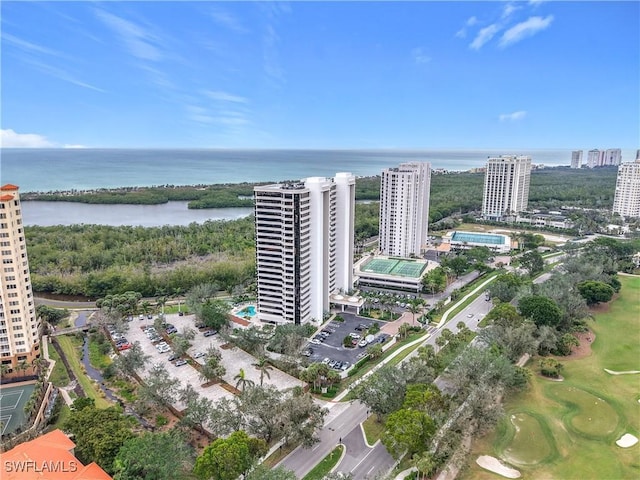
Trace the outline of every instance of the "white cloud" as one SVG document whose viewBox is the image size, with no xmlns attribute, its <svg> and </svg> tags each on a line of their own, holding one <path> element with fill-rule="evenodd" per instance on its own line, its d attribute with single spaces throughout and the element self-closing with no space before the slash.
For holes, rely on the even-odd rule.
<svg viewBox="0 0 640 480">
<path fill-rule="evenodd" d="M 499 119 L 501 122 L 510 121 L 510 122 L 517 121 L 522 119 L 526 116 L 527 112 L 525 111 L 516 111 L 511 113 L 505 114 L 501 114 L 499 115 Z"/>
<path fill-rule="evenodd" d="M 549 27 L 554 19 L 553 15 L 549 15 L 544 18 L 537 16 L 530 17 L 525 21 L 517 24 L 506 31 L 500 39 L 499 46 L 503 48 L 509 46 L 535 34 Z"/>
<path fill-rule="evenodd" d="M 7 33 L 3 32 L 2 35 L 2 39 L 8 43 L 18 47 L 24 50 L 32 52 L 45 54 L 60 57 L 64 57 L 65 55 L 55 50 L 35 44 L 19 38 Z"/>
<path fill-rule="evenodd" d="M 467 19 L 467 20 L 462 28 L 456 32 L 455 36 L 459 38 L 465 38 L 467 33 L 466 28 L 472 26 L 477 25 L 478 21 L 477 17 L 473 16 L 472 16 Z"/>
<path fill-rule="evenodd" d="M 412 55 L 413 59 L 416 64 L 425 64 L 430 62 L 432 58 L 428 55 L 426 53 L 422 47 L 417 47 L 412 50 Z"/>
<path fill-rule="evenodd" d="M 215 9 L 212 9 L 209 13 L 214 22 L 237 33 L 247 33 L 248 29 L 244 27 L 240 21 L 233 15 L 227 11 L 217 8 Z"/>
<path fill-rule="evenodd" d="M 54 147 L 55 145 L 43 136 L 38 134 L 24 134 L 18 133 L 11 129 L 0 129 L 0 146 L 7 148 L 11 147 L 18 148 L 39 148 Z"/>
<path fill-rule="evenodd" d="M 247 98 L 221 91 L 215 91 L 207 90 L 203 92 L 207 97 L 213 100 L 222 102 L 243 103 L 243 104 L 248 103 Z"/>
<path fill-rule="evenodd" d="M 478 50 L 495 36 L 495 34 L 499 32 L 501 27 L 497 24 L 492 24 L 484 28 L 479 31 L 475 38 L 469 46 L 471 49 Z"/>
<path fill-rule="evenodd" d="M 25 57 L 20 60 L 32 66 L 43 73 L 78 86 L 103 93 L 107 93 L 103 89 L 87 83 L 78 79 L 67 71 L 57 67 L 41 62 Z"/>
<path fill-rule="evenodd" d="M 505 19 L 509 17 L 516 11 L 522 8 L 511 3 L 508 3 L 504 6 L 502 14 L 502 19 Z"/>
<path fill-rule="evenodd" d="M 158 47 L 159 40 L 156 36 L 141 26 L 130 21 L 104 11 L 97 10 L 96 14 L 99 19 L 116 33 L 129 51 L 131 55 L 144 60 L 155 61 L 160 61 L 164 56 Z"/>
</svg>

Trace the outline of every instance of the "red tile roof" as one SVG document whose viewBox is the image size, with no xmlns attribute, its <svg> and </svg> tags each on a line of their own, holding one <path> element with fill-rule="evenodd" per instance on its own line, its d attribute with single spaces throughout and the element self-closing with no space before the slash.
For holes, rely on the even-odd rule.
<svg viewBox="0 0 640 480">
<path fill-rule="evenodd" d="M 15 185 L 11 184 L 6 184 L 0 187 L 0 191 L 14 191 L 19 189 L 19 187 Z"/>
<path fill-rule="evenodd" d="M 4 453 L 0 454 L 0 479 L 5 480 L 113 480 L 101 467 L 94 463 L 85 466 L 71 453 L 76 444 L 71 440 L 60 430 L 55 430 L 31 441 L 23 443 Z"/>
<path fill-rule="evenodd" d="M 12 195 L 3 195 L 1 196 L 0 197 L 0 201 L 9 201 L 14 199 L 14 196 Z"/>
</svg>

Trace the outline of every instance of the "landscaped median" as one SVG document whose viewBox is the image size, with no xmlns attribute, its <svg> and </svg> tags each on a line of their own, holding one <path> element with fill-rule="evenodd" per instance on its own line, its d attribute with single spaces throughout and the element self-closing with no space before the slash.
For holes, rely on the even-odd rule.
<svg viewBox="0 0 640 480">
<path fill-rule="evenodd" d="M 339 445 L 331 452 L 307 474 L 303 478 L 303 480 L 321 480 L 334 469 L 342 457 L 345 450 L 344 445 Z"/>
</svg>

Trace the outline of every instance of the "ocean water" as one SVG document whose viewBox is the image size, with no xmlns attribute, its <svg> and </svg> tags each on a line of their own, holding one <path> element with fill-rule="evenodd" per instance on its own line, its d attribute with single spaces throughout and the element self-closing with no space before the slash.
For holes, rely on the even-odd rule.
<svg viewBox="0 0 640 480">
<path fill-rule="evenodd" d="M 465 170 L 484 166 L 487 156 L 506 154 L 530 155 L 534 164 L 569 165 L 571 150 L 488 150 L 466 151 L 400 150 L 199 150 L 195 149 L 169 150 L 125 149 L 8 149 L 0 149 L 0 182 L 19 185 L 21 192 L 73 190 L 162 185 L 190 185 L 292 180 L 313 176 L 334 176 L 336 172 L 347 171 L 359 176 L 378 175 L 383 169 L 409 161 L 429 161 L 434 169 Z M 632 160 L 628 153 L 623 152 L 623 161 Z"/>
</svg>

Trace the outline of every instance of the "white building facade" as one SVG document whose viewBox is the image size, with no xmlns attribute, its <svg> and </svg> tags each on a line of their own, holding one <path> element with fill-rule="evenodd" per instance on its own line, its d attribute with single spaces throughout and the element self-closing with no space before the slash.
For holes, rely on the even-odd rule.
<svg viewBox="0 0 640 480">
<path fill-rule="evenodd" d="M 634 162 L 621 164 L 618 168 L 618 172 L 616 186 L 613 209 L 613 213 L 617 213 L 624 218 L 640 218 L 640 159 Z"/>
<path fill-rule="evenodd" d="M 604 162 L 604 158 L 605 152 L 597 149 L 593 149 L 588 151 L 587 162 L 587 168 L 593 168 L 603 166 Z"/>
<path fill-rule="evenodd" d="M 426 249 L 428 233 L 431 167 L 429 163 L 423 162 L 402 163 L 397 167 L 383 170 L 381 178 L 379 234 L 379 248 L 383 255 L 403 257 L 418 256 Z"/>
<path fill-rule="evenodd" d="M 577 169 L 581 168 L 582 164 L 582 159 L 583 153 L 582 149 L 577 151 L 573 151 L 572 154 L 571 159 L 571 163 L 570 167 L 573 169 Z"/>
<path fill-rule="evenodd" d="M 499 221 L 505 218 L 527 210 L 530 183 L 531 167 L 531 156 L 500 156 L 498 157 L 489 157 L 486 165 L 484 187 L 482 216 L 486 219 Z"/>
<path fill-rule="evenodd" d="M 353 286 L 353 262 L 355 191 L 355 177 L 349 173 L 338 173 L 335 178 L 312 177 L 298 183 L 288 183 L 255 187 L 256 259 L 258 294 L 258 318 L 268 322 L 304 324 L 312 320 L 321 320 L 325 312 L 329 310 L 329 296 L 334 292 L 351 290 Z"/>
<path fill-rule="evenodd" d="M 0 187 L 0 255 L 2 259 L 2 272 L 0 272 L 0 361 L 9 374 L 20 363 L 30 364 L 40 356 L 40 324 L 37 318 L 31 282 L 18 186 L 8 184 Z"/>
</svg>

